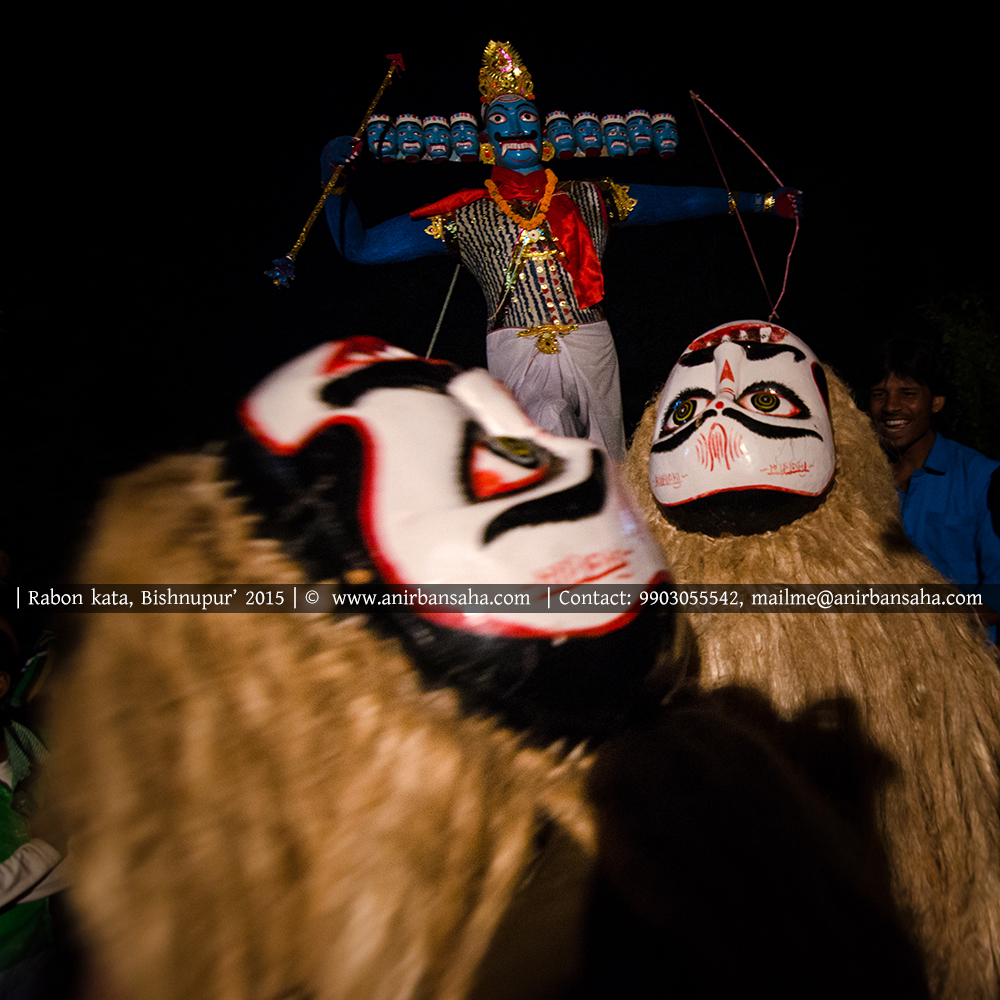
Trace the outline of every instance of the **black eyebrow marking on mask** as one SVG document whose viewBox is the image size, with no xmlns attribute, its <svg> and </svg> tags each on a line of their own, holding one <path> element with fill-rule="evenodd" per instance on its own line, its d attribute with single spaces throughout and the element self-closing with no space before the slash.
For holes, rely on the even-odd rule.
<svg viewBox="0 0 1000 1000">
<path fill-rule="evenodd" d="M 683 356 L 678 362 L 680 366 L 688 368 L 696 367 L 712 361 L 714 357 L 714 352 L 719 345 L 703 348 Z"/>
<path fill-rule="evenodd" d="M 767 360 L 785 352 L 791 353 L 796 363 L 805 360 L 806 356 L 801 350 L 791 345 L 753 342 L 747 341 L 723 341 L 717 344 L 694 351 L 684 356 L 679 360 L 678 364 L 687 368 L 695 367 L 713 361 L 715 351 L 724 343 L 731 343 L 743 349 L 748 360 L 753 361 Z"/>
<path fill-rule="evenodd" d="M 342 377 L 333 376 L 321 389 L 319 396 L 328 405 L 338 408 L 351 406 L 367 391 L 380 388 L 427 388 L 444 393 L 448 384 L 462 370 L 448 363 L 433 363 L 420 359 L 405 359 L 371 364 Z"/>
<path fill-rule="evenodd" d="M 486 526 L 482 544 L 488 544 L 504 533 L 519 527 L 578 520 L 601 513 L 607 496 L 605 462 L 603 453 L 595 449 L 591 451 L 591 471 L 586 479 L 566 489 L 531 499 L 503 511 Z"/>
<path fill-rule="evenodd" d="M 753 361 L 766 360 L 774 357 L 783 352 L 787 352 L 792 354 L 795 362 L 805 361 L 806 355 L 800 349 L 791 345 L 768 343 L 745 342 L 739 345 L 745 349 L 748 360 Z"/>
</svg>

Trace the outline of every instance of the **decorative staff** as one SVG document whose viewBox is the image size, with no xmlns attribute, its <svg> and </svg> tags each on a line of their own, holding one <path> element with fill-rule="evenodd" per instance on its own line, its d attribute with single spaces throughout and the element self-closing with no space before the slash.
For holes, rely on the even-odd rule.
<svg viewBox="0 0 1000 1000">
<path fill-rule="evenodd" d="M 328 196 L 333 194 L 347 163 L 337 166 L 326 185 L 319 200 L 307 220 L 298 238 L 289 253 L 272 261 L 272 268 L 264 273 L 270 278 L 275 286 L 288 289 L 294 277 L 294 266 L 297 255 L 314 223 L 322 210 Z M 370 119 L 378 103 L 391 81 L 394 71 L 398 68 L 401 73 L 405 71 L 402 55 L 398 53 L 385 55 L 391 64 L 374 98 L 370 104 L 354 136 L 355 143 L 359 143 L 364 135 Z"/>
</svg>

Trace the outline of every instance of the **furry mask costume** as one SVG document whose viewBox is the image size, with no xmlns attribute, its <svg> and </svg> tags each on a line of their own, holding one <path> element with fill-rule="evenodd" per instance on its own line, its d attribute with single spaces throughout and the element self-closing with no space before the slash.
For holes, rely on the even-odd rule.
<svg viewBox="0 0 1000 1000">
<path fill-rule="evenodd" d="M 520 968 L 521 977 L 569 975 L 595 835 L 582 787 L 592 759 L 582 734 L 612 732 L 662 696 L 683 657 L 669 617 L 647 630 L 638 616 L 564 622 L 557 631 L 529 619 L 505 636 L 500 615 L 481 632 L 470 620 L 343 618 L 315 614 L 97 614 L 86 621 L 58 705 L 61 791 L 74 841 L 77 904 L 99 962 L 131 997 L 170 998 L 461 998 L 485 975 L 483 958 L 505 912 L 562 912 L 534 936 L 546 959 Z M 499 565 L 519 559 L 515 574 L 587 554 L 590 536 L 629 554 L 625 561 L 645 582 L 663 570 L 659 551 L 629 514 L 616 483 L 593 472 L 602 462 L 587 442 L 555 439 L 532 428 L 496 385 L 365 338 L 324 348 L 278 374 L 283 394 L 275 408 L 266 382 L 244 407 L 245 434 L 224 459 L 207 455 L 171 457 L 116 482 L 103 504 L 78 577 L 94 583 L 301 583 L 324 578 L 449 582 L 428 568 L 436 554 L 402 509 L 426 498 L 416 489 L 393 495 L 394 476 L 412 475 L 455 502 L 444 523 L 434 504 L 415 513 L 458 544 L 458 582 L 477 582 L 473 557 L 486 546 L 463 539 L 460 518 L 491 526 Z M 565 712 L 553 705 L 549 670 L 562 686 L 578 679 L 581 697 Z M 594 705 L 622 678 L 613 713 Z M 555 851 L 574 862 L 545 865 Z"/>
<path fill-rule="evenodd" d="M 1000 691 L 995 660 L 984 647 L 981 632 L 962 614 L 840 613 L 689 614 L 697 636 L 703 685 L 747 684 L 763 692 L 786 718 L 846 704 L 859 715 L 861 740 L 870 740 L 890 764 L 874 803 L 873 822 L 886 855 L 896 901 L 924 952 L 932 996 L 959 999 L 1000 996 L 1000 784 L 996 765 L 1000 748 Z M 632 442 L 625 471 L 650 527 L 666 552 L 679 584 L 942 584 L 942 578 L 903 537 L 891 475 L 868 419 L 856 409 L 845 386 L 827 370 L 830 415 L 836 446 L 836 467 L 831 487 L 812 511 L 808 505 L 776 530 L 737 534 L 697 517 L 667 520 L 651 486 L 651 475 L 668 476 L 668 469 L 652 469 L 655 445 L 709 408 L 720 415 L 697 430 L 706 435 L 726 420 L 727 409 L 756 394 L 772 394 L 756 402 L 774 410 L 782 393 L 779 385 L 742 384 L 736 371 L 729 382 L 721 378 L 717 349 L 746 356 L 748 371 L 754 360 L 740 342 L 762 343 L 762 332 L 787 330 L 746 321 L 710 332 L 687 350 L 709 348 L 706 357 L 692 360 L 717 363 L 698 372 L 701 392 L 650 404 Z M 830 711 L 830 726 L 838 725 L 837 713 Z"/>
</svg>

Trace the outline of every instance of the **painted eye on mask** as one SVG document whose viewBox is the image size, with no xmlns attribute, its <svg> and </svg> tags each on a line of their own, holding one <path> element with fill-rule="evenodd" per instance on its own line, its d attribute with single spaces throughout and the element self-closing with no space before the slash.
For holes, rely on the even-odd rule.
<svg viewBox="0 0 1000 1000">
<path fill-rule="evenodd" d="M 660 434 L 675 430 L 687 424 L 702 412 L 711 400 L 710 394 L 703 390 L 695 390 L 684 393 L 667 408 Z"/>
<path fill-rule="evenodd" d="M 526 109 L 521 111 L 519 117 L 522 122 L 531 123 L 539 121 L 539 116 L 535 113 Z"/>
<path fill-rule="evenodd" d="M 490 114 L 488 120 L 495 125 L 501 125 L 507 123 L 507 115 L 502 112 L 495 112 Z"/>
<path fill-rule="evenodd" d="M 786 387 L 758 383 L 747 388 L 737 401 L 740 406 L 750 411 L 772 416 L 785 417 L 809 416 L 809 411 L 798 396 Z"/>
<path fill-rule="evenodd" d="M 480 501 L 527 490 L 545 481 L 555 472 L 556 457 L 530 440 L 521 438 L 474 436 L 468 451 L 467 470 L 467 482 L 470 499 Z"/>
</svg>

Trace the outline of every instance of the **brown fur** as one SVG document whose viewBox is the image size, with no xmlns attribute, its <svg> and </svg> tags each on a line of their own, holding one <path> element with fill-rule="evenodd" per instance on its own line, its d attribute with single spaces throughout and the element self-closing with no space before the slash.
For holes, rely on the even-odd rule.
<svg viewBox="0 0 1000 1000">
<path fill-rule="evenodd" d="M 580 791 L 591 759 L 580 751 L 533 751 L 489 720 L 464 718 L 451 691 L 425 692 L 396 642 L 374 638 L 358 618 L 336 621 L 321 615 L 176 613 L 90 615 L 57 701 L 58 776 L 68 819 L 75 830 L 76 904 L 98 960 L 130 995 L 148 1000 L 303 997 L 367 999 L 465 996 L 502 915 L 523 888 L 540 828 L 554 823 L 587 859 L 593 855 L 593 822 Z M 205 456 L 170 458 L 118 481 L 104 504 L 79 578 L 86 583 L 303 583 L 275 543 L 253 538 L 253 523 L 220 480 L 219 460 Z"/>
<path fill-rule="evenodd" d="M 983 634 L 966 616 L 955 614 L 831 613 L 691 614 L 702 662 L 702 680 L 709 688 L 734 682 L 757 687 L 788 719 L 823 700 L 845 697 L 854 701 L 870 738 L 895 766 L 877 801 L 877 816 L 897 903 L 910 920 L 925 956 L 932 995 L 960 1000 L 1000 996 L 1000 838 L 998 766 L 1000 747 L 1000 690 L 995 660 L 983 646 Z M 942 578 L 904 538 L 887 463 L 867 419 L 856 409 L 844 385 L 828 371 L 837 455 L 836 483 L 824 504 L 816 511 L 776 531 L 754 536 L 717 538 L 679 531 L 662 519 L 648 485 L 648 461 L 656 406 L 647 408 L 628 455 L 625 472 L 651 528 L 670 559 L 678 583 L 941 584 Z"/>
</svg>

